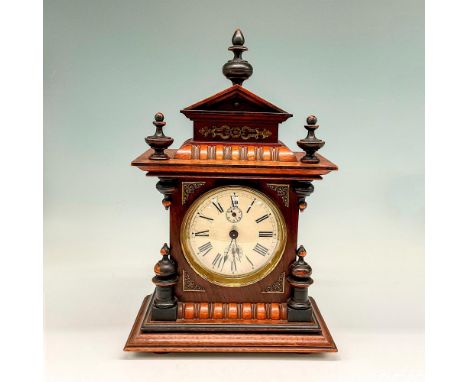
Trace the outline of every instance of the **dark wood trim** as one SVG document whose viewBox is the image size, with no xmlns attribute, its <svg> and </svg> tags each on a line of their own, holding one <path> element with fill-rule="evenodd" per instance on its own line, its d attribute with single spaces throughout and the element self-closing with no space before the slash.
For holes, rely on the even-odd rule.
<svg viewBox="0 0 468 382">
<path fill-rule="evenodd" d="M 313 314 L 311 322 L 301 322 L 293 323 L 283 319 L 280 320 L 266 319 L 178 319 L 172 323 L 167 320 L 161 320 L 157 321 L 152 318 L 152 308 L 154 305 L 154 294 L 147 308 L 141 328 L 141 331 L 147 333 L 156 332 L 231 332 L 256 333 L 260 332 L 277 333 L 320 333 L 321 329 L 314 315 Z M 179 311 L 182 304 L 184 304 L 179 302 Z M 286 310 L 286 305 L 283 309 Z"/>
<path fill-rule="evenodd" d="M 181 110 L 181 114 L 182 113 L 186 114 L 187 111 L 197 110 L 197 111 L 209 109 L 209 108 L 213 103 L 222 101 L 228 98 L 233 94 L 237 93 L 241 94 L 255 104 L 269 108 L 271 112 L 267 114 L 283 114 L 292 117 L 292 114 L 290 114 L 284 110 L 255 94 L 240 85 L 236 84 L 217 93 L 209 97 L 199 101 Z"/>
</svg>

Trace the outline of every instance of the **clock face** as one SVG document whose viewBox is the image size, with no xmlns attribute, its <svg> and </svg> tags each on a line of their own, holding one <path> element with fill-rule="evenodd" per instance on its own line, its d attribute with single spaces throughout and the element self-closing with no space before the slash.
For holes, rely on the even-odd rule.
<svg viewBox="0 0 468 382">
<path fill-rule="evenodd" d="M 264 194 L 251 188 L 240 186 L 228 186 L 217 188 L 202 195 L 191 206 L 183 220 L 181 234 L 181 244 L 186 258 L 194 270 L 205 279 L 217 284 L 227 286 L 241 286 L 251 284 L 261 279 L 273 270 L 278 263 L 283 253 L 286 240 L 286 232 L 284 218 L 275 203 Z"/>
</svg>

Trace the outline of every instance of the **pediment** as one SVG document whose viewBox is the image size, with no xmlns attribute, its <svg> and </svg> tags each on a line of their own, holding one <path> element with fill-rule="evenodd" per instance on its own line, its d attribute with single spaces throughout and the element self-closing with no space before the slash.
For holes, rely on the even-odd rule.
<svg viewBox="0 0 468 382">
<path fill-rule="evenodd" d="M 185 114 L 196 111 L 219 112 L 245 112 L 270 113 L 290 116 L 290 114 L 239 85 L 234 85 L 225 90 L 185 108 L 181 112 Z"/>
</svg>

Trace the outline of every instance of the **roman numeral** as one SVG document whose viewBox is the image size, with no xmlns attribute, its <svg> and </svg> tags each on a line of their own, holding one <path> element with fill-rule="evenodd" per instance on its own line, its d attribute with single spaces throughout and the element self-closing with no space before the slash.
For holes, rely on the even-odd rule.
<svg viewBox="0 0 468 382">
<path fill-rule="evenodd" d="M 268 253 L 268 249 L 262 245 L 258 243 L 257 243 L 254 248 L 253 250 L 263 256 L 266 256 Z"/>
<path fill-rule="evenodd" d="M 271 214 L 268 214 L 264 215 L 260 217 L 257 220 L 256 218 L 256 222 L 257 224 L 263 221 L 268 218 Z"/>
<path fill-rule="evenodd" d="M 234 193 L 235 194 L 231 195 L 231 203 L 233 208 L 239 207 L 238 206 L 238 196 Z"/>
<path fill-rule="evenodd" d="M 212 203 L 216 208 L 219 212 L 220 213 L 224 212 L 223 207 L 222 207 L 217 199 L 213 199 L 212 202 Z"/>
<path fill-rule="evenodd" d="M 273 232 L 271 231 L 259 231 L 259 237 L 273 237 Z"/>
<path fill-rule="evenodd" d="M 204 256 L 211 251 L 212 247 L 213 249 L 211 242 L 207 242 L 198 248 L 199 252 L 199 253 L 203 253 L 202 256 Z"/>
<path fill-rule="evenodd" d="M 249 212 L 253 205 L 256 200 L 255 197 L 254 199 L 249 206 L 246 212 L 246 213 L 250 213 Z"/>
<path fill-rule="evenodd" d="M 212 263 L 214 269 L 214 267 L 215 267 L 219 268 L 221 265 L 222 256 L 219 252 L 214 259 Z"/>
<path fill-rule="evenodd" d="M 205 230 L 203 231 L 196 232 L 195 231 L 194 236 L 202 237 L 200 236 L 209 237 L 209 230 Z"/>
<path fill-rule="evenodd" d="M 208 217 L 200 214 L 201 213 L 197 213 L 197 215 L 201 218 L 211 221 L 213 221 L 213 218 Z"/>
</svg>

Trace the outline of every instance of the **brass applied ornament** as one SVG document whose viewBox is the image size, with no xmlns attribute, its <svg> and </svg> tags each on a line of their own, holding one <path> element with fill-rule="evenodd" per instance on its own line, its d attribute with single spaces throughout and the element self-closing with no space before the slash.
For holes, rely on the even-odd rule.
<svg viewBox="0 0 468 382">
<path fill-rule="evenodd" d="M 198 131 L 205 137 L 213 137 L 211 138 L 219 137 L 226 140 L 232 138 L 236 139 L 240 138 L 246 140 L 253 138 L 259 140 L 265 139 L 272 135 L 272 132 L 267 129 L 253 128 L 247 126 L 239 127 L 231 127 L 227 125 L 224 125 L 219 127 L 214 126 L 210 127 L 203 127 Z"/>
</svg>

